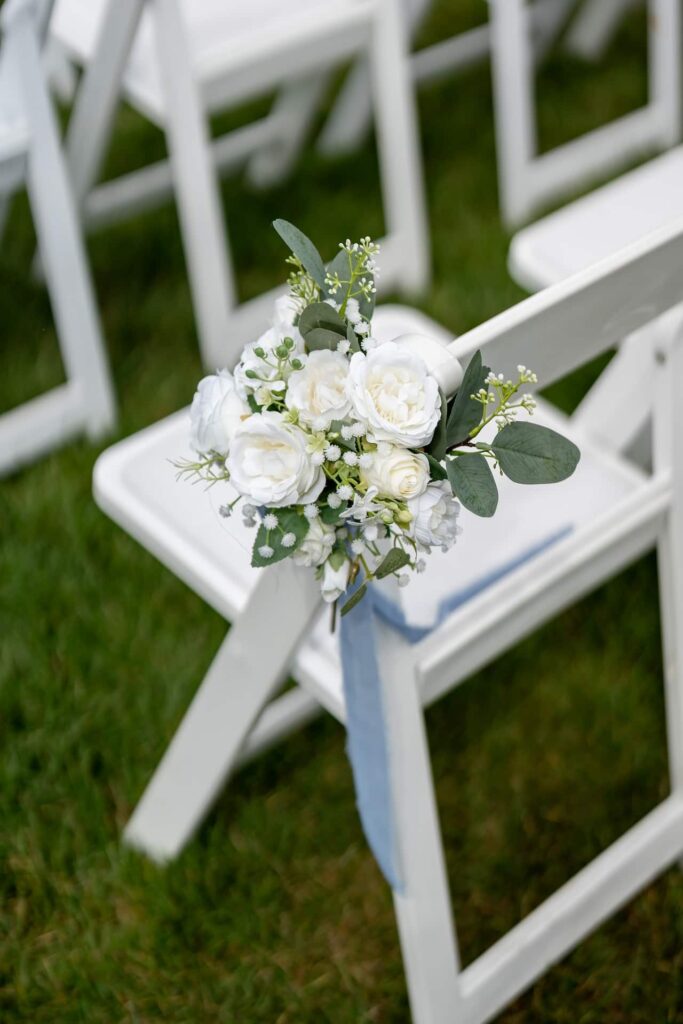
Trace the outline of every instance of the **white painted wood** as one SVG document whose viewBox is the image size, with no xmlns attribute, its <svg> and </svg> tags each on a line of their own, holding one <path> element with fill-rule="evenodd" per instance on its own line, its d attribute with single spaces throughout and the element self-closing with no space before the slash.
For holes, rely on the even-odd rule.
<svg viewBox="0 0 683 1024">
<path fill-rule="evenodd" d="M 372 36 L 369 54 L 376 119 L 377 140 L 387 236 L 401 255 L 395 266 L 390 262 L 392 276 L 405 293 L 416 296 L 428 286 L 430 274 L 429 238 L 425 196 L 421 171 L 419 139 L 406 51 L 406 35 L 397 4 L 391 0 L 381 0 L 375 5 Z"/>
<path fill-rule="evenodd" d="M 369 129 L 371 118 L 368 67 L 360 61 L 351 71 L 324 126 L 318 141 L 318 150 L 329 156 L 349 153 L 358 148 Z M 488 57 L 491 49 L 491 36 L 488 24 L 483 24 L 414 52 L 410 56 L 411 74 L 416 85 L 420 86 L 464 70 Z M 535 60 L 539 59 L 555 38 L 576 0 L 540 0 L 532 5 L 532 25 Z M 408 36 L 413 38 L 431 4 L 422 0 L 403 0 L 401 5 Z"/>
<path fill-rule="evenodd" d="M 537 149 L 534 92 L 534 60 L 526 0 L 489 0 L 492 40 L 492 58 L 500 199 L 503 218 L 509 226 L 517 226 L 546 204 L 654 149 L 669 147 L 679 140 L 681 127 L 680 94 L 680 9 L 677 0 L 649 0 L 649 28 L 648 32 L 650 96 L 646 106 L 557 148 L 539 155 Z"/>
<path fill-rule="evenodd" d="M 68 383 L 0 417 L 0 469 L 10 471 L 81 432 L 96 439 L 112 428 L 115 418 L 114 400 L 87 261 L 60 144 L 58 128 L 50 100 L 39 46 L 51 5 L 34 0 L 10 0 L 2 10 L 3 39 L 0 60 L 0 108 L 10 120 L 10 135 L 16 141 L 23 136 L 26 147 L 21 164 L 37 236 L 45 254 L 47 283 Z M 9 151 L 9 159 L 14 160 L 16 156 Z"/>
<path fill-rule="evenodd" d="M 683 216 L 683 194 L 680 185 L 683 174 L 683 147 L 679 146 L 564 207 L 517 233 L 511 242 L 508 262 L 512 276 L 522 285 L 535 290 L 557 282 L 630 244 L 636 243 L 649 233 Z M 612 361 L 583 399 L 575 414 L 585 432 L 604 441 L 613 449 L 637 451 L 640 462 L 649 463 L 647 428 L 650 417 L 653 364 L 651 351 L 657 337 L 666 338 L 671 331 L 668 322 L 655 321 L 633 337 L 626 337 Z"/>
<path fill-rule="evenodd" d="M 385 214 L 389 230 L 382 288 L 401 288 L 412 293 L 424 287 L 429 275 L 426 218 L 412 93 L 405 66 L 404 42 L 394 0 L 330 0 L 321 9 L 316 0 L 295 0 L 285 7 L 275 0 L 243 0 L 226 5 L 223 0 L 59 0 L 51 31 L 73 58 L 88 69 L 76 101 L 74 126 L 69 135 L 69 153 L 80 168 L 77 178 L 79 205 L 92 228 L 157 203 L 169 190 L 169 167 L 161 163 L 95 189 L 94 185 L 111 132 L 113 116 L 120 94 L 166 133 L 202 355 L 208 368 L 233 362 L 251 332 L 266 328 L 252 319 L 257 306 L 239 304 L 219 199 L 217 174 L 248 160 L 252 180 L 277 180 L 291 164 L 306 131 L 330 70 L 347 60 L 364 54 L 373 68 Z M 276 88 L 284 90 L 267 119 L 210 144 L 207 122 L 208 114 L 249 101 Z"/>
<path fill-rule="evenodd" d="M 236 300 L 233 271 L 229 253 L 217 178 L 214 174 L 209 153 L 209 127 L 201 108 L 199 90 L 193 71 L 183 20 L 176 0 L 151 0 L 158 60 L 162 85 L 167 101 L 167 119 L 166 134 L 175 183 L 180 220 L 203 360 L 206 366 L 220 367 L 235 361 L 240 351 L 230 351 L 230 311 Z"/>
<path fill-rule="evenodd" d="M 464 604 L 425 639 L 410 648 L 383 626 L 378 627 L 392 784 L 405 889 L 394 899 L 415 1024 L 482 1024 L 661 871 L 683 855 L 682 759 L 683 685 L 679 644 L 683 603 L 683 552 L 681 548 L 681 422 L 675 399 L 681 364 L 680 268 L 683 263 L 683 219 L 522 302 L 448 345 L 451 355 L 464 362 L 479 347 L 487 363 L 506 372 L 521 362 L 536 368 L 542 387 L 613 346 L 629 330 L 652 353 L 647 324 L 659 318 L 666 325 L 654 350 L 663 361 L 650 394 L 656 405 L 655 473 L 652 477 L 586 433 L 583 418 L 569 419 L 540 401 L 539 419 L 577 439 L 583 458 L 573 478 L 549 489 L 516 488 L 504 480 L 500 514 L 478 526 L 463 513 L 465 539 L 451 554 L 431 559 L 427 571 L 398 593 L 410 621 L 421 622 L 457 577 L 464 586 L 515 552 L 569 522 L 571 533 Z M 468 968 L 460 972 L 422 709 L 564 607 L 657 545 L 665 568 L 661 586 L 665 634 L 666 687 L 673 795 L 585 868 Z M 97 461 L 95 494 L 102 507 L 227 618 L 239 616 L 128 830 L 127 837 L 159 859 L 171 857 L 187 838 L 246 744 L 250 727 L 289 665 L 298 684 L 342 721 L 344 717 L 338 651 L 323 619 L 312 622 L 320 602 L 312 575 L 292 566 L 260 574 L 249 565 L 251 535 L 233 517 L 226 522 L 179 484 L 170 501 L 164 457 L 186 429 L 186 412 L 115 446 Z M 377 312 L 377 330 L 403 334 L 434 334 L 444 341 L 448 334 L 416 312 L 391 307 Z M 279 589 L 285 571 L 289 573 L 286 593 Z M 233 690 L 226 675 L 241 681 Z M 280 712 L 271 711 L 278 732 Z"/>
<path fill-rule="evenodd" d="M 404 889 L 393 894 L 413 1019 L 421 1024 L 443 1024 L 461 1019 L 462 1006 L 458 982 L 459 956 L 450 906 L 449 890 L 437 811 L 425 723 L 417 683 L 413 652 L 410 646 L 386 626 L 378 625 L 378 661 L 383 671 L 383 698 L 389 741 L 389 753 L 397 828 L 397 851 Z"/>
<path fill-rule="evenodd" d="M 640 0 L 615 0 L 588 0 L 582 6 L 567 35 L 566 44 L 568 51 L 587 60 L 597 61 L 603 55 L 621 19 L 629 9 L 642 2 Z"/>
<path fill-rule="evenodd" d="M 126 828 L 125 837 L 127 842 L 142 849 L 160 862 L 174 857 L 186 843 L 224 783 L 260 713 L 276 688 L 283 682 L 291 656 L 317 608 L 320 598 L 318 585 L 311 574 L 303 574 L 285 560 L 257 583 L 245 612 L 228 633 L 194 699 Z"/>
<path fill-rule="evenodd" d="M 657 471 L 671 474 L 672 490 L 669 513 L 658 543 L 658 562 L 663 640 L 663 660 L 665 685 L 670 784 L 673 793 L 680 796 L 683 791 L 683 575 L 680 568 L 683 563 L 683 422 L 678 387 L 683 369 L 683 310 L 672 312 L 669 336 L 656 338 L 653 357 L 656 369 L 655 380 L 657 400 L 654 405 L 654 462 Z"/>
<path fill-rule="evenodd" d="M 97 229 L 128 218 L 134 214 L 156 208 L 174 196 L 175 187 L 171 163 L 167 160 L 162 160 L 118 177 L 93 188 L 86 197 L 83 213 L 85 230 Z M 263 119 L 246 125 L 210 143 L 209 151 L 216 172 L 219 176 L 232 171 L 244 164 L 258 146 L 270 143 L 272 136 L 272 124 Z"/>
<path fill-rule="evenodd" d="M 271 131 L 271 138 L 266 144 L 254 153 L 247 168 L 247 177 L 251 184 L 258 188 L 266 188 L 278 183 L 290 173 L 311 129 L 329 83 L 329 75 L 316 74 L 293 82 L 281 89 L 276 98 L 269 116 L 270 124 L 275 126 L 275 131 Z"/>
<path fill-rule="evenodd" d="M 683 801 L 678 797 L 670 797 L 650 813 L 516 926 L 461 974 L 461 983 L 466 1009 L 462 1020 L 479 1024 L 491 1018 L 586 936 L 673 863 L 683 848 Z"/>
</svg>

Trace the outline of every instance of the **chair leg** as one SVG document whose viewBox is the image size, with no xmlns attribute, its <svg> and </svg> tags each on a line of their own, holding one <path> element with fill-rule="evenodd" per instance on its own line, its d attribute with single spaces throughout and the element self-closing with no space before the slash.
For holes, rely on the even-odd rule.
<svg viewBox="0 0 683 1024">
<path fill-rule="evenodd" d="M 656 373 L 653 394 L 657 396 L 654 411 L 654 451 L 656 472 L 669 472 L 672 483 L 672 501 L 670 511 L 658 544 L 658 563 L 663 643 L 663 651 L 670 785 L 672 793 L 683 795 L 683 485 L 683 414 L 678 393 L 678 384 L 683 373 L 683 310 L 679 310 L 676 324 L 671 313 L 669 339 L 665 340 L 661 335 L 655 349 Z"/>
<path fill-rule="evenodd" d="M 634 6 L 634 0 L 588 0 L 575 20 L 567 36 L 566 47 L 569 52 L 588 61 L 598 61 L 603 55 L 621 20 L 630 7 Z"/>
<path fill-rule="evenodd" d="M 415 295 L 427 288 L 430 277 L 429 234 L 414 93 L 406 49 L 405 30 L 397 5 L 386 0 L 378 0 L 371 42 L 371 65 L 380 171 L 387 237 L 393 237 L 391 260 L 385 255 L 385 264 L 393 262 L 390 273 L 406 293 Z"/>
<path fill-rule="evenodd" d="M 98 179 L 112 133 L 114 120 L 120 97 L 121 81 L 143 10 L 145 0 L 110 0 L 105 10 L 94 54 L 84 71 L 77 91 L 64 142 L 65 158 L 77 210 L 83 223 L 86 200 Z M 33 272 L 36 277 L 42 276 L 41 256 L 37 252 L 33 262 Z"/>
<path fill-rule="evenodd" d="M 398 831 L 397 841 L 404 891 L 393 896 L 414 1024 L 460 1024 L 465 1018 L 458 982 L 459 958 L 440 831 L 423 710 L 410 647 L 389 628 L 378 624 L 378 656 L 385 682 L 383 693 L 389 740 L 389 750 L 400 754 L 391 763 L 392 786 Z"/>
<path fill-rule="evenodd" d="M 247 739 L 262 710 L 285 677 L 295 650 L 320 605 L 319 587 L 312 575 L 287 562 L 282 562 L 262 574 L 246 608 L 230 630 L 125 830 L 125 840 L 160 862 L 173 858 L 180 852 L 210 807 L 240 755 Z"/>
<path fill-rule="evenodd" d="M 97 438 L 113 427 L 116 418 L 114 398 L 86 255 L 59 141 L 58 127 L 42 71 L 40 55 L 32 23 L 28 17 L 19 17 L 12 27 L 14 72 L 21 85 L 23 102 L 31 136 L 27 165 L 27 186 L 39 244 L 44 255 L 47 283 L 68 379 L 79 389 L 86 429 L 90 438 Z"/>
<path fill-rule="evenodd" d="M 532 213 L 533 205 L 529 182 L 529 163 L 536 151 L 536 129 L 534 117 L 533 84 L 532 78 L 533 56 L 528 28 L 527 11 L 523 0 L 490 0 L 489 9 L 491 37 L 492 66 L 499 194 L 502 217 L 507 227 L 515 227 Z"/>
<path fill-rule="evenodd" d="M 205 366 L 213 369 L 228 365 L 240 354 L 231 347 L 230 314 L 236 303 L 234 280 L 222 210 L 218 180 L 211 156 L 208 127 L 202 108 L 198 85 L 194 76 L 178 0 L 152 0 L 158 58 L 167 108 L 166 136 L 175 183 L 179 216 L 192 295 L 197 319 L 200 348 Z"/>
<path fill-rule="evenodd" d="M 247 165 L 247 179 L 256 188 L 266 188 L 278 184 L 288 175 L 305 142 L 329 82 L 329 75 L 318 73 L 283 87 L 275 100 L 271 114 L 275 131 L 275 138 L 256 152 Z"/>
</svg>

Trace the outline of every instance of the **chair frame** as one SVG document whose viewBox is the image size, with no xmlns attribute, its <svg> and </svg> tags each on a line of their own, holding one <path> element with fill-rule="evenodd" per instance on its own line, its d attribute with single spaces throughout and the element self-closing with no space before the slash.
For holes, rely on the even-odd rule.
<svg viewBox="0 0 683 1024">
<path fill-rule="evenodd" d="M 680 268 L 683 263 L 683 222 L 679 222 L 504 312 L 448 345 L 447 355 L 464 363 L 480 348 L 488 363 L 511 375 L 519 362 L 535 367 L 542 388 L 614 346 L 630 330 L 644 336 L 654 320 L 666 317 L 667 330 L 659 332 L 653 350 L 654 474 L 649 478 L 635 469 L 638 485 L 614 506 L 467 603 L 425 639 L 412 646 L 378 623 L 392 778 L 405 891 L 394 898 L 413 1018 L 417 1024 L 483 1024 L 630 898 L 683 855 L 683 414 L 675 387 L 683 372 L 683 309 L 680 304 Z M 424 709 L 531 631 L 654 548 L 658 551 L 671 795 L 465 969 L 460 967 L 424 720 Z M 125 841 L 163 862 L 180 852 L 238 761 L 283 735 L 318 702 L 344 721 L 343 697 L 319 680 L 313 651 L 304 658 L 296 652 L 322 602 L 313 574 L 286 561 L 262 573 L 245 606 L 223 588 L 222 604 L 240 611 L 125 830 Z M 131 531 L 154 552 L 164 547 L 156 515 L 142 507 L 130 510 Z M 220 583 L 192 563 L 174 540 L 180 574 L 197 592 L 211 600 Z M 105 511 L 111 498 L 113 465 L 126 457 L 114 451 L 104 455 L 95 470 L 95 495 Z M 308 698 L 298 705 L 278 703 L 266 706 L 291 667 Z M 577 418 L 572 428 L 586 452 L 593 443 Z M 278 627 L 263 645 L 263 623 L 277 619 Z M 167 544 L 164 561 L 175 569 Z M 119 507 L 116 517 L 126 527 L 126 517 Z"/>
<path fill-rule="evenodd" d="M 516 227 L 562 196 L 654 150 L 673 146 L 681 137 L 681 46 L 680 42 L 681 20 L 678 0 L 648 0 L 648 55 L 650 95 L 646 105 L 610 123 L 539 155 L 535 119 L 533 50 L 528 30 L 527 0 L 490 0 L 493 58 L 492 62 L 500 201 L 503 219 L 509 227 Z"/>
<path fill-rule="evenodd" d="M 7 0 L 0 16 L 3 32 L 1 89 L 6 92 L 10 122 L 14 121 L 16 144 L 14 151 L 0 157 L 0 206 L 4 206 L 0 220 L 4 219 L 10 195 L 25 183 L 39 243 L 44 256 L 45 274 L 67 379 L 64 383 L 0 416 L 0 474 L 10 472 L 83 432 L 94 441 L 113 428 L 116 416 L 114 399 L 88 264 L 60 142 L 58 126 L 51 103 L 42 62 L 43 29 L 51 5 L 43 0 Z"/>
<path fill-rule="evenodd" d="M 158 203 L 175 191 L 203 361 L 212 368 L 234 360 L 272 307 L 273 292 L 239 305 L 219 192 L 219 173 L 238 166 L 277 140 L 291 152 L 301 140 L 300 100 L 312 81 L 321 79 L 321 67 L 366 51 L 372 66 L 380 168 L 387 233 L 384 244 L 382 289 L 397 286 L 411 295 L 423 291 L 429 280 L 428 231 L 414 105 L 404 54 L 404 31 L 394 0 L 368 0 L 347 6 L 336 4 L 323 11 L 318 25 L 312 24 L 306 37 L 283 39 L 277 52 L 266 47 L 252 66 L 233 66 L 207 95 L 203 95 L 193 69 L 178 0 L 109 0 L 95 53 L 84 72 L 67 135 L 66 148 L 77 200 L 86 228 L 97 227 Z M 152 15 L 166 111 L 164 123 L 170 159 L 94 188 L 111 134 L 115 112 L 124 86 L 124 71 L 145 5 Z M 209 139 L 208 110 L 221 102 L 239 103 L 280 84 L 282 80 L 295 80 L 295 88 L 263 119 L 215 140 Z M 148 109 L 147 115 L 158 123 L 158 113 Z"/>
</svg>

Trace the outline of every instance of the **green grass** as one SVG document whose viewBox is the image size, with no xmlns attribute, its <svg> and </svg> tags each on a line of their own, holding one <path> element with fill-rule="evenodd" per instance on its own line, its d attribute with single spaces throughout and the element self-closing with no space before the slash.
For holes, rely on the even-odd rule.
<svg viewBox="0 0 683 1024">
<path fill-rule="evenodd" d="M 95 450 L 81 442 L 0 483 L 0 1019 L 5 1024 L 141 1024 L 233 1024 L 403 1024 L 408 1012 L 391 900 L 359 830 L 342 731 L 330 718 L 321 720 L 238 774 L 184 855 L 163 871 L 120 846 L 120 832 L 223 635 L 224 625 L 203 603 L 98 511 L 89 494 Z M 441 702 L 427 718 L 463 959 L 468 962 L 667 793 L 656 572 L 647 559 L 562 616 Z M 436 274 L 422 308 L 459 332 L 520 298 L 504 267 L 508 240 L 498 222 L 488 68 L 426 90 L 419 99 Z M 200 370 L 175 214 L 170 207 L 91 239 L 91 257 L 120 403 L 122 436 L 154 421 L 189 401 Z M 683 1021 L 683 881 L 676 869 L 665 875 L 499 1017 L 506 1024 L 654 1024 Z M 293 180 L 269 194 L 251 193 L 240 179 L 225 185 L 225 200 L 243 292 L 251 295 L 281 279 L 283 249 L 268 224 L 278 214 L 302 225 L 329 254 L 338 238 L 381 229 L 377 189 L 365 187 L 376 161 L 372 145 L 347 160 L 327 165 L 307 149 Z M 0 256 L 1 409 L 61 379 L 46 297 L 26 276 L 33 238 L 25 207 L 19 202 Z M 628 24 L 603 67 L 593 70 L 556 56 L 543 73 L 541 124 L 545 146 L 640 103 L 644 87 L 639 19 Z M 128 114 L 121 119 L 112 167 L 141 162 L 160 151 L 160 137 Z M 587 372 L 555 389 L 554 398 L 571 407 L 591 377 Z M 423 36 L 447 35 L 456 18 L 443 0 Z M 463 26 L 480 15 L 480 4 L 472 0 L 457 9 Z"/>
</svg>

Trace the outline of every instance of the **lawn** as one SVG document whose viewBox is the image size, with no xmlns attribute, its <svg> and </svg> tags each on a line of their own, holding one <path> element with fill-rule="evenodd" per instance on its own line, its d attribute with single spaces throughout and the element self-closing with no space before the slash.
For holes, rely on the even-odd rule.
<svg viewBox="0 0 683 1024">
<path fill-rule="evenodd" d="M 91 499 L 91 473 L 97 450 L 79 442 L 0 483 L 0 1020 L 5 1024 L 204 1024 L 403 1024 L 408 1010 L 390 895 L 367 849 L 358 822 L 342 730 L 326 716 L 238 774 L 182 857 L 163 870 L 122 847 L 119 834 L 224 634 L 220 618 L 100 512 Z M 453 898 L 464 962 L 468 962 L 667 794 L 656 569 L 652 558 L 644 560 L 479 674 L 430 711 L 428 722 Z M 486 65 L 421 93 L 420 111 L 433 246 L 434 282 L 421 307 L 457 333 L 523 297 L 506 273 L 507 238 L 498 217 L 489 72 Z M 175 211 L 170 206 L 91 238 L 89 248 L 120 405 L 121 437 L 185 405 L 201 372 Z M 654 1024 L 683 1021 L 683 880 L 672 869 L 499 1017 L 506 1024 Z M 338 238 L 381 231 L 373 145 L 331 164 L 306 149 L 292 181 L 263 195 L 236 178 L 225 184 L 224 195 L 242 291 L 249 296 L 281 280 L 283 249 L 268 224 L 278 215 L 296 222 L 330 255 Z M 17 202 L 0 255 L 1 410 L 59 381 L 61 372 L 47 301 L 27 272 L 33 243 L 25 202 Z M 597 70 L 555 54 L 541 75 L 541 136 L 546 146 L 640 103 L 645 92 L 642 20 L 633 16 Z M 124 110 L 108 169 L 121 169 L 162 152 L 161 136 Z M 480 0 L 440 1 L 423 35 L 435 40 L 481 16 Z M 571 408 L 591 378 L 587 373 L 555 387 L 552 398 Z"/>
</svg>

